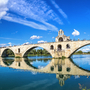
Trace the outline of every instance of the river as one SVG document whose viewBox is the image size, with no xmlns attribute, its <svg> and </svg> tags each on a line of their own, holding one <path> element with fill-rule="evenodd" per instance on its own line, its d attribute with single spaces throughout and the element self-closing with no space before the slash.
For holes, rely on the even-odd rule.
<svg viewBox="0 0 90 90">
<path fill-rule="evenodd" d="M 65 60 L 57 59 L 50 59 L 53 58 L 49 56 L 45 57 L 43 56 L 37 57 L 39 56 L 34 57 L 22 58 L 18 59 L 18 58 L 0 58 L 0 90 L 82 90 L 86 87 L 88 89 L 90 89 L 90 55 L 73 55 L 71 59 L 63 59 Z"/>
</svg>

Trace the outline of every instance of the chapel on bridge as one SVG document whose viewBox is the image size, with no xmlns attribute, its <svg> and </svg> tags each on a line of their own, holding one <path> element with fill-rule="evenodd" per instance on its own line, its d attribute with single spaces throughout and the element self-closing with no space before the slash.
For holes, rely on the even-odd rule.
<svg viewBox="0 0 90 90">
<path fill-rule="evenodd" d="M 58 36 L 55 38 L 56 42 L 69 41 L 70 41 L 70 36 L 68 36 L 64 35 L 64 32 L 61 28 L 58 32 Z"/>
</svg>

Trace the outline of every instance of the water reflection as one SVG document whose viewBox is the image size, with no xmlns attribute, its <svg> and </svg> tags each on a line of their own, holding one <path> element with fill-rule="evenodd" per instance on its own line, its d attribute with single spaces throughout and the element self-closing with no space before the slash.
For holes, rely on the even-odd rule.
<svg viewBox="0 0 90 90">
<path fill-rule="evenodd" d="M 69 78 L 70 78 L 71 75 L 66 75 L 60 74 L 56 74 L 56 77 L 59 81 L 60 86 L 63 86 L 64 85 L 66 80 Z"/>
<path fill-rule="evenodd" d="M 1 58 L 0 59 L 0 65 L 6 67 L 8 67 L 16 69 L 27 70 L 33 72 L 48 73 L 52 74 L 56 74 L 56 77 L 59 81 L 60 86 L 62 86 L 66 83 L 64 82 L 73 75 L 76 77 L 77 76 L 85 76 L 89 77 L 90 75 L 90 71 L 88 71 L 80 67 L 73 62 L 71 61 L 73 60 L 67 59 L 69 58 L 63 60 L 61 59 L 51 59 L 53 60 L 47 59 L 45 59 L 41 60 L 43 59 L 39 60 L 41 59 L 35 60 L 35 59 L 33 60 L 21 58 L 20 59 L 16 58 L 13 60 L 9 60 Z M 44 67 L 42 68 L 36 68 L 39 66 L 41 65 L 39 64 L 43 64 Z M 36 65 L 37 64 L 37 67 L 33 66 L 34 65 Z M 36 64 L 31 64 L 34 63 Z"/>
<path fill-rule="evenodd" d="M 30 66 L 38 69 L 43 68 L 48 65 L 51 61 L 51 58 L 44 58 L 32 59 L 24 58 L 26 59 L 24 59 L 28 66 L 29 65 Z"/>
<path fill-rule="evenodd" d="M 14 62 L 14 58 L 2 58 L 3 63 L 8 66 L 9 66 Z"/>
<path fill-rule="evenodd" d="M 84 69 L 89 70 L 90 70 L 90 55 L 73 55 L 72 60 L 75 64 Z"/>
</svg>

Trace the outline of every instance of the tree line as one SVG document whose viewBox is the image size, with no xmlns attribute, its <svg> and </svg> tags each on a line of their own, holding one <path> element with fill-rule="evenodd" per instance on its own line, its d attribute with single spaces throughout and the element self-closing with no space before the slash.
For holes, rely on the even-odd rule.
<svg viewBox="0 0 90 90">
<path fill-rule="evenodd" d="M 80 50 L 74 53 L 75 54 L 90 54 L 90 51 L 86 52 L 84 52 Z"/>
<path fill-rule="evenodd" d="M 44 49 L 39 49 L 35 50 L 37 49 L 33 49 L 28 52 L 28 56 L 32 56 L 39 55 L 37 56 L 42 55 L 46 56 L 51 54 L 46 50 Z"/>
</svg>

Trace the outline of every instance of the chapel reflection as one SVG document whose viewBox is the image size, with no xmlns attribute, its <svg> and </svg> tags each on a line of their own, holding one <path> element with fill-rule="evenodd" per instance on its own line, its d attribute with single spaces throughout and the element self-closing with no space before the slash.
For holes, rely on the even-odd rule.
<svg viewBox="0 0 90 90">
<path fill-rule="evenodd" d="M 62 69 L 65 70 L 65 68 L 66 68 L 66 70 L 67 72 L 70 72 L 71 68 L 70 68 L 70 63 L 67 63 L 67 65 L 65 65 L 66 63 L 65 63 L 66 59 L 63 60 L 62 59 L 54 59 L 54 63 L 53 63 L 53 71 L 55 69 L 57 72 L 63 72 Z M 70 78 L 71 75 L 69 75 L 67 74 L 67 75 L 65 75 L 61 73 L 61 74 L 58 73 L 58 74 L 56 74 L 56 77 L 59 80 L 59 85 L 62 86 L 65 84 L 65 82 L 68 78 Z M 51 67 L 52 67 L 52 66 Z M 66 66 L 66 67 L 65 67 Z M 64 68 L 63 67 L 64 67 Z"/>
<path fill-rule="evenodd" d="M 56 77 L 59 81 L 59 85 L 62 86 L 64 85 L 66 80 L 69 78 L 70 78 L 71 75 L 66 75 L 60 74 L 56 74 Z"/>
</svg>

